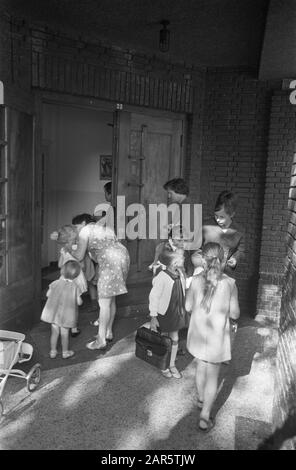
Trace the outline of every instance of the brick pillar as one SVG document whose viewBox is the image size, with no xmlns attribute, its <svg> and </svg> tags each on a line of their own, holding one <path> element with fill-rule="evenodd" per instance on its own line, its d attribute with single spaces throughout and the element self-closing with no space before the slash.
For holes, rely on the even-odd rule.
<svg viewBox="0 0 296 470">
<path fill-rule="evenodd" d="M 263 220 L 259 275 L 259 281 L 257 303 L 257 320 L 263 321 L 267 320 L 272 323 L 279 324 L 283 281 L 284 277 L 284 265 L 286 253 L 286 238 L 288 223 L 288 199 L 292 164 L 296 137 L 296 106 L 291 105 L 288 91 L 276 91 L 272 98 L 266 175 Z"/>
</svg>

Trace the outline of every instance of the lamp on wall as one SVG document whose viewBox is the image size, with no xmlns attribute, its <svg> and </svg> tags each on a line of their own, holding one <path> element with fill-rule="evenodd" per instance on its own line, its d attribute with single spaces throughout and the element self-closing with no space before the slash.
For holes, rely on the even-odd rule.
<svg viewBox="0 0 296 470">
<path fill-rule="evenodd" d="M 159 33 L 159 48 L 161 52 L 168 52 L 170 43 L 170 30 L 167 29 L 167 28 L 170 23 L 168 20 L 163 20 L 159 23 L 162 25 L 162 28 Z"/>
</svg>

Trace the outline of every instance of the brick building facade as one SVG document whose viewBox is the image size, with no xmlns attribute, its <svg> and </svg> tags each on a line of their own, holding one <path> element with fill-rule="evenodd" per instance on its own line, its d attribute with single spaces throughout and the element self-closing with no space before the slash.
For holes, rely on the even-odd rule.
<svg viewBox="0 0 296 470">
<path fill-rule="evenodd" d="M 0 78 L 7 90 L 12 89 L 15 95 L 19 90 L 33 97 L 36 90 L 105 100 L 169 111 L 187 113 L 186 157 L 184 175 L 189 183 L 192 196 L 202 203 L 205 216 L 211 215 L 217 194 L 226 187 L 240 195 L 236 219 L 246 227 L 246 257 L 237 272 L 242 310 L 250 316 L 279 325 L 278 372 L 276 383 L 274 423 L 276 427 L 284 422 L 295 400 L 295 359 L 296 329 L 295 288 L 294 284 L 296 264 L 295 245 L 296 232 L 295 177 L 296 106 L 290 104 L 287 91 L 281 91 L 281 84 L 258 80 L 253 70 L 211 68 L 205 69 L 179 64 L 173 64 L 129 50 L 107 46 L 97 41 L 88 42 L 52 31 L 6 18 L 1 18 Z"/>
</svg>

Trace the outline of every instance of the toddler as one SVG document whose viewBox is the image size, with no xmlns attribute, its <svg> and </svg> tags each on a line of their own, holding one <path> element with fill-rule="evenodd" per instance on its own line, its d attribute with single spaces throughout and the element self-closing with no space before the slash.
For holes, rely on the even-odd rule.
<svg viewBox="0 0 296 470">
<path fill-rule="evenodd" d="M 62 351 L 63 360 L 74 356 L 74 351 L 69 350 L 69 330 L 77 325 L 78 313 L 78 305 L 82 304 L 81 296 L 82 292 L 78 283 L 75 282 L 81 271 L 79 263 L 73 260 L 69 260 L 64 263 L 61 268 L 61 275 L 59 279 L 51 283 L 47 295 L 47 300 L 42 313 L 41 318 L 44 322 L 51 323 L 50 351 L 49 355 L 52 360 L 57 357 L 57 344 L 59 336 L 61 335 Z"/>
</svg>

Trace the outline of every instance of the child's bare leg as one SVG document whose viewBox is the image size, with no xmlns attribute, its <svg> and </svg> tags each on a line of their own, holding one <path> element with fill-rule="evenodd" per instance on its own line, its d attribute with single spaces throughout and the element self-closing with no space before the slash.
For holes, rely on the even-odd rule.
<svg viewBox="0 0 296 470">
<path fill-rule="evenodd" d="M 69 349 L 69 328 L 67 328 L 61 327 L 61 333 L 62 351 L 63 353 L 67 352 Z"/>
<path fill-rule="evenodd" d="M 60 332 L 60 330 L 59 326 L 55 324 L 51 324 L 51 333 L 50 344 L 51 352 L 56 352 L 57 350 L 57 344 Z"/>
<path fill-rule="evenodd" d="M 199 401 L 202 402 L 204 401 L 204 391 L 206 380 L 206 363 L 203 361 L 199 360 L 197 361 L 196 374 L 196 384 L 198 396 Z"/>
<path fill-rule="evenodd" d="M 208 426 L 206 424 L 202 419 L 209 420 L 213 404 L 216 398 L 218 386 L 218 379 L 220 368 L 220 364 L 206 363 L 206 378 L 204 390 L 204 398 L 203 407 L 201 411 L 200 416 L 201 420 L 199 426 L 204 429 L 207 429 Z"/>
<path fill-rule="evenodd" d="M 172 374 L 174 378 L 181 378 L 182 376 L 178 370 L 175 365 L 176 358 L 178 350 L 179 331 L 175 331 L 173 332 L 169 332 L 169 336 L 172 340 L 172 345 L 170 363 L 169 367 Z"/>
</svg>

